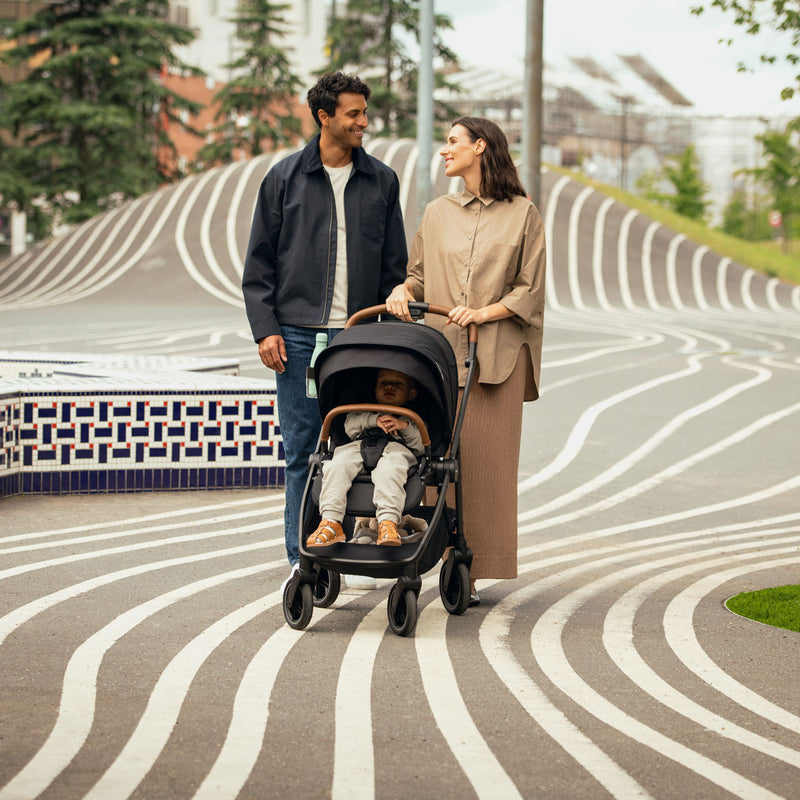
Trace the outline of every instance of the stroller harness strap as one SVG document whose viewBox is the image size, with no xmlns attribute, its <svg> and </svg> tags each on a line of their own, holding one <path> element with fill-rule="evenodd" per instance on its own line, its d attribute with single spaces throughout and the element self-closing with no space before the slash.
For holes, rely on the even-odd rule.
<svg viewBox="0 0 800 800">
<path fill-rule="evenodd" d="M 364 472 L 371 473 L 377 464 L 389 442 L 395 442 L 407 447 L 404 441 L 399 437 L 394 437 L 387 433 L 378 427 L 373 427 L 366 430 L 359 436 Z"/>
</svg>

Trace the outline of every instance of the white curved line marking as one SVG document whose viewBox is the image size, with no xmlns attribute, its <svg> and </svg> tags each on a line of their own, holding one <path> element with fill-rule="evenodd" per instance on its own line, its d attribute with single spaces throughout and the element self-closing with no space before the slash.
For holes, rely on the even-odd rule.
<svg viewBox="0 0 800 800">
<path fill-rule="evenodd" d="M 158 596 L 122 614 L 81 644 L 70 659 L 65 672 L 60 707 L 54 728 L 40 749 L 19 773 L 0 790 L 0 800 L 23 797 L 34 797 L 45 790 L 68 765 L 80 750 L 89 734 L 94 720 L 97 677 L 101 662 L 107 651 L 121 638 L 146 619 L 173 604 L 205 590 L 239 578 L 251 576 L 284 562 L 275 562 L 271 565 L 257 565 L 210 577 Z"/>
<path fill-rule="evenodd" d="M 718 586 L 753 571 L 752 564 L 733 568 L 705 576 L 683 590 L 672 599 L 664 611 L 663 624 L 666 641 L 683 664 L 715 689 L 745 708 L 772 722 L 800 734 L 800 717 L 768 700 L 742 684 L 726 673 L 705 653 L 698 641 L 693 624 L 694 611 L 699 601 Z M 765 561 L 758 564 L 758 570 L 787 564 L 785 559 L 778 561 Z"/>
<path fill-rule="evenodd" d="M 481 735 L 464 704 L 448 652 L 446 642 L 447 614 L 426 613 L 420 616 L 414 640 L 426 697 L 437 723 L 453 753 L 473 787 L 478 797 L 501 797 L 505 800 L 521 799 L 520 793 Z"/>
<path fill-rule="evenodd" d="M 228 304 L 240 307 L 244 301 L 238 296 L 234 297 L 227 293 L 220 290 L 204 278 L 200 273 L 186 246 L 186 226 L 192 208 L 197 198 L 214 172 L 207 172 L 197 181 L 191 195 L 184 204 L 179 215 L 176 226 L 175 241 L 180 257 L 187 272 L 196 283 L 209 294 Z"/>
<path fill-rule="evenodd" d="M 219 199 L 230 174 L 230 170 L 221 170 L 214 173 L 216 179 L 210 196 L 207 202 L 200 224 L 200 239 L 203 253 L 208 266 L 223 288 L 229 290 L 232 296 L 238 299 L 241 294 L 241 286 L 234 283 L 225 272 L 217 260 L 211 240 L 210 230 L 213 217 L 219 205 Z"/>
<path fill-rule="evenodd" d="M 756 274 L 752 269 L 745 269 L 743 272 L 741 282 L 741 294 L 743 303 L 748 310 L 755 311 L 761 311 L 760 307 L 754 302 L 751 292 L 752 281 Z"/>
<path fill-rule="evenodd" d="M 730 311 L 735 311 L 734 307 L 730 301 L 727 289 L 727 272 L 731 262 L 731 258 L 723 257 L 717 265 L 717 279 L 716 283 L 719 302 L 723 310 Z"/>
<path fill-rule="evenodd" d="M 507 688 L 532 719 L 556 742 L 612 796 L 617 798 L 650 797 L 649 793 L 587 736 L 574 725 L 561 710 L 557 708 L 519 663 L 507 644 L 515 606 L 519 604 L 519 593 L 505 598 L 488 612 L 479 630 L 479 642 L 491 666 Z M 498 796 L 490 792 L 489 797 Z"/>
<path fill-rule="evenodd" d="M 679 310 L 683 310 L 685 307 L 680 297 L 677 278 L 677 252 L 680 245 L 686 238 L 683 234 L 678 234 L 672 238 L 669 244 L 666 259 L 666 270 L 667 284 L 670 298 L 674 307 Z"/>
<path fill-rule="evenodd" d="M 552 478 L 564 470 L 578 455 L 592 427 L 603 412 L 631 398 L 668 383 L 679 380 L 697 373 L 701 370 L 701 357 L 693 357 L 687 367 L 664 376 L 660 376 L 616 394 L 591 406 L 584 411 L 570 433 L 562 450 L 548 465 L 518 484 L 518 492 L 522 493 Z M 520 520 L 525 520 L 540 513 L 537 508 L 520 514 Z"/>
<path fill-rule="evenodd" d="M 701 244 L 695 251 L 693 255 L 691 268 L 692 274 L 692 286 L 696 304 L 700 310 L 707 311 L 711 309 L 705 297 L 702 282 L 702 261 L 705 255 L 710 250 L 707 246 Z"/>
<path fill-rule="evenodd" d="M 636 210 L 630 210 L 625 216 L 622 221 L 618 235 L 618 240 L 617 244 L 618 250 L 617 255 L 618 277 L 620 294 L 624 307 L 630 310 L 635 310 L 636 307 L 631 294 L 628 275 L 628 241 L 631 226 L 638 213 Z"/>
<path fill-rule="evenodd" d="M 234 700 L 232 716 L 224 744 L 214 764 L 194 796 L 194 800 L 234 800 L 238 797 L 262 751 L 269 714 L 269 701 L 278 673 L 290 651 L 303 634 L 286 625 L 280 628 L 266 640 L 246 669 Z M 316 609 L 315 614 L 322 618 L 331 609 Z"/>
<path fill-rule="evenodd" d="M 602 260 L 604 241 L 605 222 L 608 211 L 614 204 L 613 197 L 604 199 L 598 210 L 595 221 L 593 239 L 593 245 L 592 268 L 595 291 L 600 307 L 607 311 L 612 309 L 606 294 L 602 270 Z"/>
<path fill-rule="evenodd" d="M 660 307 L 655 294 L 653 279 L 652 254 L 652 245 L 655 234 L 661 226 L 659 222 L 651 222 L 648 227 L 643 238 L 642 251 L 642 264 L 643 286 L 645 297 L 650 308 L 657 311 Z"/>
<path fill-rule="evenodd" d="M 545 239 L 547 244 L 546 249 L 546 266 L 547 280 L 545 281 L 546 303 L 549 309 L 557 309 L 561 307 L 556 295 L 555 286 L 555 276 L 553 268 L 553 262 L 554 222 L 558 198 L 565 186 L 569 184 L 571 179 L 567 176 L 563 176 L 556 181 L 550 192 L 547 199 L 544 217 Z"/>
<path fill-rule="evenodd" d="M 577 196 L 571 207 L 568 228 L 568 283 L 574 307 L 581 310 L 586 308 L 581 295 L 579 279 L 578 244 L 578 236 L 581 210 L 587 199 L 593 194 L 594 190 L 590 187 L 586 187 Z"/>
</svg>

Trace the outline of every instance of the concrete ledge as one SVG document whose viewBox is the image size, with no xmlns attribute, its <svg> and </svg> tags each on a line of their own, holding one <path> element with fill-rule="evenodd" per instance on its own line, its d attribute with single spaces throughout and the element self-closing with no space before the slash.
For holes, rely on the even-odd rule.
<svg viewBox="0 0 800 800">
<path fill-rule="evenodd" d="M 238 363 L 221 359 L 128 357 L 0 351 L 0 497 L 21 493 L 45 494 L 272 487 L 283 485 L 283 453 L 273 382 L 238 377 Z"/>
</svg>

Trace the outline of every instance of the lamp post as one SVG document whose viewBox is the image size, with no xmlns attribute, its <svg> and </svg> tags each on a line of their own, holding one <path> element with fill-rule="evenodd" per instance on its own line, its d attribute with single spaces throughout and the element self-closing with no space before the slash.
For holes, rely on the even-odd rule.
<svg viewBox="0 0 800 800">
<path fill-rule="evenodd" d="M 421 220 L 422 214 L 426 205 L 431 199 L 431 171 L 433 128 L 433 91 L 434 87 L 433 66 L 434 0 L 420 0 L 420 22 L 419 31 L 421 52 L 418 74 L 417 120 L 417 225 Z"/>
<path fill-rule="evenodd" d="M 526 13 L 526 40 L 523 103 L 523 168 L 524 184 L 532 201 L 539 208 L 541 199 L 541 159 L 543 103 L 543 8 L 544 0 L 527 0 Z"/>
</svg>

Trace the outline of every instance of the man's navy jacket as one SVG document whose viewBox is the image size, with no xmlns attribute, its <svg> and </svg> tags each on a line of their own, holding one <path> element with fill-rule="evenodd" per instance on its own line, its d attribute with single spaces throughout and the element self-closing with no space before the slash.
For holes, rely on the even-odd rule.
<svg viewBox="0 0 800 800">
<path fill-rule="evenodd" d="M 320 158 L 319 139 L 317 135 L 303 150 L 280 161 L 269 170 L 260 187 L 244 267 L 242 286 L 247 313 L 255 341 L 279 333 L 279 324 L 326 327 L 332 302 L 337 248 L 337 222 L 333 190 Z M 366 307 L 382 303 L 394 287 L 406 278 L 407 246 L 399 199 L 399 181 L 393 170 L 358 147 L 353 152 L 353 172 L 346 186 L 344 200 L 346 220 L 348 277 L 348 316 Z"/>
</svg>

